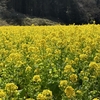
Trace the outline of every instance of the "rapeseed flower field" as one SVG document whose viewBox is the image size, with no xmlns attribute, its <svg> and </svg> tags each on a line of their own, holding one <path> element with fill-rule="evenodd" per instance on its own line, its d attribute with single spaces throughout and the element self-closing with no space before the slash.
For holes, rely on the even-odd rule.
<svg viewBox="0 0 100 100">
<path fill-rule="evenodd" d="M 100 98 L 100 25 L 90 24 L 86 25 L 72 25 L 64 26 L 66 25 L 46 26 L 4 26 L 0 27 L 0 100 L 99 100 Z"/>
</svg>

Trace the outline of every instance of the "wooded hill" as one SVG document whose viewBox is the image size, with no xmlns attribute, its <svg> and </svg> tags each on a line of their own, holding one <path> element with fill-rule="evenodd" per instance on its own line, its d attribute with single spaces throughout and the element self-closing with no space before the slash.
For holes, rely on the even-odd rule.
<svg viewBox="0 0 100 100">
<path fill-rule="evenodd" d="M 96 23 L 100 23 L 100 0 L 0 0 L 0 23 L 1 25 L 5 24 L 22 25 L 32 25 L 30 24 L 39 25 L 51 25 L 60 23 L 63 24 L 73 24 L 73 23 L 77 24 L 92 23 L 95 19 Z"/>
</svg>

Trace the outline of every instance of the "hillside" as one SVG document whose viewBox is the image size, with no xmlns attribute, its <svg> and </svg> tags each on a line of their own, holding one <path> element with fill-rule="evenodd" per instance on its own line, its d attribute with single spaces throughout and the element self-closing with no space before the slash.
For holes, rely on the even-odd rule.
<svg viewBox="0 0 100 100">
<path fill-rule="evenodd" d="M 75 23 L 77 24 L 92 23 L 94 19 L 97 22 L 95 23 L 100 23 L 100 0 L 66 0 L 32 0 L 0 0 L 0 25 L 6 25 L 10 24 L 13 25 L 32 25 L 30 24 L 39 25 L 52 25 L 60 23 L 63 24 L 70 24 Z"/>
</svg>

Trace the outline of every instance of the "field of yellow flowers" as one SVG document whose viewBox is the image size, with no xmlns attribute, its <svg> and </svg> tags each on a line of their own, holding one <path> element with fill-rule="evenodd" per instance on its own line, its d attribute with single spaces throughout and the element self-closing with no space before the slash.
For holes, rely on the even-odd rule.
<svg viewBox="0 0 100 100">
<path fill-rule="evenodd" d="M 100 98 L 100 25 L 90 24 L 86 25 L 72 25 L 64 26 L 66 25 L 60 26 L 62 25 L 50 26 L 4 26 L 0 27 L 0 100 L 99 100 Z"/>
</svg>

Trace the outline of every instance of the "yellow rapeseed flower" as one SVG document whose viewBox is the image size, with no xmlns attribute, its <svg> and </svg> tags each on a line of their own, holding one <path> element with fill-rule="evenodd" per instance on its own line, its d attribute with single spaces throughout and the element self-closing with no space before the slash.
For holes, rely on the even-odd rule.
<svg viewBox="0 0 100 100">
<path fill-rule="evenodd" d="M 26 66 L 25 72 L 29 72 L 33 69 L 29 66 L 27 68 Z"/>
<path fill-rule="evenodd" d="M 85 81 L 89 81 L 89 78 L 86 76 L 84 76 L 83 79 Z"/>
<path fill-rule="evenodd" d="M 52 49 L 50 48 L 46 48 L 46 52 L 49 53 L 53 52 L 52 51 Z"/>
<path fill-rule="evenodd" d="M 56 54 L 58 55 L 61 54 L 61 50 L 57 50 L 56 48 L 55 53 Z"/>
<path fill-rule="evenodd" d="M 37 100 L 47 100 L 45 99 L 46 97 L 41 93 L 39 93 L 37 97 Z"/>
<path fill-rule="evenodd" d="M 42 46 L 46 44 L 46 40 L 45 39 L 41 39 L 40 42 Z"/>
<path fill-rule="evenodd" d="M 0 98 L 2 98 L 6 96 L 6 94 L 1 88 L 0 90 Z"/>
<path fill-rule="evenodd" d="M 4 63 L 0 63 L 0 67 L 3 67 L 4 65 Z"/>
<path fill-rule="evenodd" d="M 67 85 L 68 81 L 66 80 L 61 80 L 59 86 L 60 87 L 65 88 Z"/>
<path fill-rule="evenodd" d="M 38 100 L 52 100 L 52 91 L 51 91 L 47 89 L 45 90 L 43 90 L 43 92 L 38 94 L 37 99 Z"/>
<path fill-rule="evenodd" d="M 98 64 L 95 62 L 90 62 L 90 63 L 89 65 L 90 69 L 97 70 L 98 68 Z"/>
<path fill-rule="evenodd" d="M 82 91 L 81 90 L 77 90 L 76 92 L 78 95 L 82 95 Z"/>
<path fill-rule="evenodd" d="M 31 79 L 35 82 L 41 82 L 41 80 L 40 75 L 34 75 L 33 79 Z"/>
<path fill-rule="evenodd" d="M 9 62 L 14 61 L 20 61 L 22 56 L 20 53 L 11 53 L 7 58 L 6 60 Z"/>
<path fill-rule="evenodd" d="M 78 76 L 75 74 L 71 74 L 70 76 L 70 80 L 73 82 L 77 82 L 77 80 Z"/>
<path fill-rule="evenodd" d="M 8 94 L 13 94 L 11 93 L 17 92 L 15 91 L 19 88 L 13 83 L 7 83 L 5 87 L 5 89 Z"/>
<path fill-rule="evenodd" d="M 68 63 L 69 60 L 66 56 L 65 62 Z"/>
<path fill-rule="evenodd" d="M 52 91 L 48 90 L 47 88 L 45 91 L 44 89 L 42 93 L 46 98 L 46 100 L 52 100 Z"/>
<path fill-rule="evenodd" d="M 97 56 L 94 57 L 94 61 L 98 63 L 100 62 L 100 56 L 95 55 Z"/>
<path fill-rule="evenodd" d="M 67 97 L 69 98 L 73 98 L 75 96 L 75 92 L 74 88 L 71 87 L 73 86 L 68 86 L 64 89 L 66 90 L 64 91 Z"/>
<path fill-rule="evenodd" d="M 83 61 L 87 59 L 88 55 L 87 57 L 87 54 L 80 54 L 79 56 L 81 61 L 82 59 Z"/>
<path fill-rule="evenodd" d="M 66 65 L 64 68 L 64 72 L 69 72 L 67 73 L 71 72 L 75 72 L 75 71 L 71 65 Z"/>
<path fill-rule="evenodd" d="M 76 57 L 74 60 L 76 63 L 79 61 L 79 58 Z"/>
<path fill-rule="evenodd" d="M 35 47 L 29 47 L 28 50 L 28 52 L 35 52 Z"/>
<path fill-rule="evenodd" d="M 98 98 L 94 98 L 93 100 L 100 100 Z"/>
<path fill-rule="evenodd" d="M 89 54 L 91 54 L 91 47 L 90 46 L 86 46 L 83 50 L 84 53 L 88 55 Z"/>
</svg>

